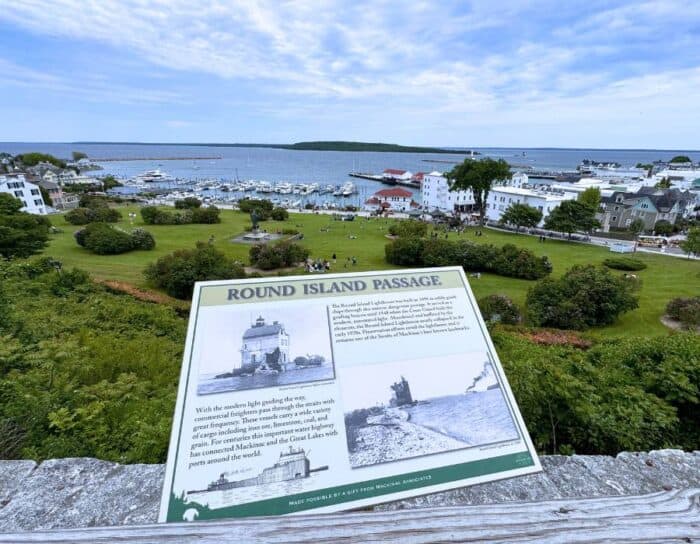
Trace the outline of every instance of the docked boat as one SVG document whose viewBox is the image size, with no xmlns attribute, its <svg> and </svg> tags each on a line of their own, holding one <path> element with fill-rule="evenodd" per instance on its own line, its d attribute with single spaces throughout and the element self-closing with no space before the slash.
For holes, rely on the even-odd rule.
<svg viewBox="0 0 700 544">
<path fill-rule="evenodd" d="M 161 182 L 170 182 L 175 181 L 175 178 L 164 172 L 159 169 L 149 170 L 135 177 L 134 181 L 146 183 Z"/>
<path fill-rule="evenodd" d="M 293 190 L 292 184 L 285 182 L 278 184 L 276 188 L 277 192 L 281 194 L 291 194 Z"/>
</svg>

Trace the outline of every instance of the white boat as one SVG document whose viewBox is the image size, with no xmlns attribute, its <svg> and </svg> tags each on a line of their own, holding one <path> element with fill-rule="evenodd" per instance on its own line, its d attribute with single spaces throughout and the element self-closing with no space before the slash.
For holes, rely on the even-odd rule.
<svg viewBox="0 0 700 544">
<path fill-rule="evenodd" d="M 257 188 L 257 192 L 262 193 L 269 193 L 273 192 L 273 190 L 272 185 L 268 182 L 262 181 L 258 184 Z"/>
<path fill-rule="evenodd" d="M 153 182 L 172 182 L 176 179 L 164 172 L 159 169 L 149 170 L 135 177 L 133 181 L 140 182 L 150 183 Z"/>
<path fill-rule="evenodd" d="M 277 187 L 277 192 L 281 194 L 291 194 L 293 189 L 292 185 L 289 183 L 283 182 L 285 183 L 278 184 Z"/>
</svg>

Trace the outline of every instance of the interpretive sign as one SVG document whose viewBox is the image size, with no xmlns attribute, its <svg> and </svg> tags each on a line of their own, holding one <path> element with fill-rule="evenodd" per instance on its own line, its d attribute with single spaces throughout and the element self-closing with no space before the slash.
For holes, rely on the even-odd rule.
<svg viewBox="0 0 700 544">
<path fill-rule="evenodd" d="M 540 471 L 540 464 L 461 267 L 204 282 L 195 286 L 162 497 L 160 520 L 169 522 L 243 516 L 278 515 L 312 510 L 331 512 Z"/>
</svg>

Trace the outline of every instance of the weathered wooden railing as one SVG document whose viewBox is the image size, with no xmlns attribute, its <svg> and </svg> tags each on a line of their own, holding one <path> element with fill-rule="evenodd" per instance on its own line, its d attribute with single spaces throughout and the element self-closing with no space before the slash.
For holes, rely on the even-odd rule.
<svg viewBox="0 0 700 544">
<path fill-rule="evenodd" d="M 372 542 L 405 544 L 436 542 L 527 542 L 550 543 L 651 542 L 700 542 L 700 488 L 667 491 L 645 495 L 582 499 L 562 499 L 538 502 L 508 503 L 474 506 L 412 509 L 380 512 L 353 512 L 333 514 L 239 519 L 226 521 L 110 527 L 0 534 L 0 544 L 37 542 L 48 543 L 244 543 L 341 543 L 346 544 Z"/>
</svg>

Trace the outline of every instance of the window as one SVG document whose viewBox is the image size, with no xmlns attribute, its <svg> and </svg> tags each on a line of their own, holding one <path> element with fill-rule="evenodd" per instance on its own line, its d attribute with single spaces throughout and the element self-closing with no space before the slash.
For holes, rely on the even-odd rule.
<svg viewBox="0 0 700 544">
<path fill-rule="evenodd" d="M 43 203 L 41 199 L 36 199 L 35 198 L 34 203 L 36 206 L 41 206 Z"/>
<path fill-rule="evenodd" d="M 612 219 L 613 222 L 616 222 L 617 220 L 617 216 L 613 216 Z"/>
<path fill-rule="evenodd" d="M 32 189 L 31 192 L 32 195 L 36 196 L 40 194 L 40 191 L 37 189 Z"/>
<path fill-rule="evenodd" d="M 619 206 L 615 206 L 614 209 L 614 211 L 618 211 L 619 210 Z"/>
<path fill-rule="evenodd" d="M 14 195 L 17 197 L 23 197 L 23 192 L 21 191 L 14 191 Z"/>
<path fill-rule="evenodd" d="M 26 201 L 22 200 L 23 207 L 27 207 L 27 205 Z"/>
</svg>

